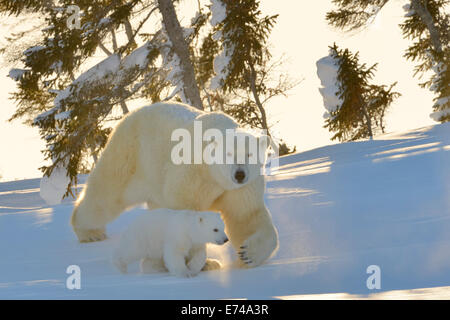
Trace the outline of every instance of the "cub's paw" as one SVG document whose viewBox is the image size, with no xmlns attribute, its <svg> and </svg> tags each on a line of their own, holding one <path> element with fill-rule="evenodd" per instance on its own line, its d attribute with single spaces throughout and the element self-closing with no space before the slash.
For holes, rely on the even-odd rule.
<svg viewBox="0 0 450 320">
<path fill-rule="evenodd" d="M 188 269 L 184 269 L 186 270 L 181 270 L 173 272 L 170 272 L 177 277 L 182 278 L 189 278 L 193 277 L 197 275 L 197 273 L 193 272 L 190 270 Z"/>
<path fill-rule="evenodd" d="M 107 238 L 105 230 L 105 228 L 97 229 L 84 229 L 74 228 L 74 230 L 78 238 L 81 243 L 93 242 L 105 240 Z"/>
<path fill-rule="evenodd" d="M 202 271 L 205 271 L 218 270 L 222 268 L 222 265 L 218 260 L 214 259 L 207 259 L 204 266 L 203 265 Z"/>
</svg>

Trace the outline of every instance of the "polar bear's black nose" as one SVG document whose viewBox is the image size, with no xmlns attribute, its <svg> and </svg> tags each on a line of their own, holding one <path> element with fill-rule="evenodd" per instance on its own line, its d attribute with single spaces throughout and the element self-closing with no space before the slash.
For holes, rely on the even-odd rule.
<svg viewBox="0 0 450 320">
<path fill-rule="evenodd" d="M 223 243 L 225 243 L 229 241 L 228 237 L 227 239 L 226 237 L 223 241 Z"/>
<path fill-rule="evenodd" d="M 237 170 L 235 173 L 235 179 L 238 183 L 242 183 L 244 180 L 246 176 L 245 172 L 242 170 Z"/>
</svg>

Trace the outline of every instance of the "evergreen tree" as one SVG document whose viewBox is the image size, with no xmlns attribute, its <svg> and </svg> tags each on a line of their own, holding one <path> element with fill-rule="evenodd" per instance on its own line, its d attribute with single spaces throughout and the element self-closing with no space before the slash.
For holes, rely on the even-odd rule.
<svg viewBox="0 0 450 320">
<path fill-rule="evenodd" d="M 275 96 L 284 95 L 300 82 L 292 79 L 288 75 L 281 72 L 274 72 L 284 63 L 283 58 L 273 61 L 268 46 L 268 38 L 277 18 L 277 15 L 263 16 L 259 8 L 259 1 L 253 0 L 212 0 L 211 10 L 212 14 L 211 23 L 214 28 L 209 36 L 213 44 L 215 58 L 208 63 L 213 65 L 215 73 L 210 82 L 210 89 L 215 90 L 212 101 L 217 102 L 221 110 L 231 115 L 242 124 L 255 128 L 263 129 L 268 135 L 272 136 L 266 112 L 266 105 Z M 279 156 L 295 152 L 295 147 L 291 150 L 284 141 L 277 141 Z M 279 74 L 278 78 L 274 79 L 273 74 Z"/>
<path fill-rule="evenodd" d="M 221 89 L 224 94 L 233 93 L 232 97 L 241 97 L 236 102 L 236 98 L 224 104 L 225 111 L 231 114 L 242 123 L 265 130 L 270 135 L 269 125 L 264 105 L 274 96 L 282 94 L 294 87 L 298 82 L 291 80 L 287 77 L 281 77 L 275 82 L 269 80 L 270 71 L 279 65 L 279 61 L 271 62 L 271 55 L 268 48 L 267 41 L 271 31 L 277 19 L 277 15 L 263 16 L 259 8 L 259 1 L 253 0 L 214 0 L 212 7 L 213 40 L 217 40 L 222 50 L 214 61 L 215 76 L 211 81 L 211 89 Z"/>
<path fill-rule="evenodd" d="M 324 87 L 320 89 L 324 99 L 325 106 L 328 111 L 325 115 L 325 127 L 336 134 L 331 138 L 341 141 L 352 141 L 365 138 L 373 138 L 377 131 L 384 132 L 384 117 L 389 106 L 400 94 L 392 91 L 396 83 L 389 86 L 371 84 L 370 81 L 373 77 L 377 64 L 368 67 L 360 63 L 358 53 L 353 54 L 347 49 L 339 49 L 335 43 L 330 49 L 330 55 L 317 61 L 318 73 Z"/>
<path fill-rule="evenodd" d="M 217 24 L 209 7 L 199 5 L 198 12 L 188 25 L 181 26 L 174 6 L 180 1 L 166 0 L 149 1 L 134 0 L 20 1 L 0 0 L 0 13 L 12 15 L 27 15 L 44 17 L 37 43 L 23 51 L 22 66 L 11 70 L 10 75 L 17 83 L 17 89 L 12 96 L 18 106 L 11 120 L 20 118 L 38 127 L 42 138 L 46 141 L 45 158 L 53 163 L 40 169 L 49 177 L 53 171 L 67 170 L 69 180 L 66 195 L 70 194 L 72 184 L 77 182 L 77 174 L 87 169 L 89 158 L 96 158 L 105 145 L 113 124 L 128 112 L 130 102 L 136 99 L 145 99 L 150 103 L 172 99 L 184 102 L 201 109 L 206 105 L 211 110 L 222 110 L 238 118 L 240 122 L 252 127 L 269 127 L 264 107 L 266 98 L 285 93 L 290 87 L 281 82 L 279 87 L 266 88 L 264 83 L 272 74 L 266 42 L 275 17 L 259 18 L 259 1 L 238 1 L 242 6 L 235 6 L 223 12 L 225 21 L 237 20 L 242 15 L 251 26 L 245 30 L 245 38 L 238 41 L 241 46 L 243 40 L 251 42 L 252 48 L 242 62 L 237 54 L 232 57 L 238 67 L 232 72 L 233 77 L 240 75 L 246 76 L 245 87 L 235 79 L 227 81 L 227 94 L 217 88 L 211 88 L 211 79 L 216 76 L 214 62 L 225 39 L 214 34 L 227 34 L 227 23 Z M 91 68 L 93 58 L 102 54 L 106 57 Z M 9 41 L 14 42 L 19 37 L 11 36 Z M 212 8 L 220 0 L 212 0 Z M 8 53 L 8 46 L 1 51 Z M 248 92 L 252 92 L 251 100 Z"/>
<path fill-rule="evenodd" d="M 430 115 L 434 120 L 442 122 L 450 121 L 450 47 L 449 43 L 450 35 L 450 0 L 411 0 L 403 7 L 407 13 L 404 20 L 400 25 L 404 36 L 413 42 L 407 50 L 404 56 L 408 59 L 419 63 L 415 68 L 415 74 L 423 75 L 427 71 L 433 71 L 433 75 L 428 81 L 421 83 L 421 87 L 426 87 L 435 93 L 433 108 L 434 112 Z M 330 25 L 345 31 L 357 30 L 369 24 L 386 4 L 390 0 L 332 0 L 337 7 L 336 10 L 328 12 L 326 18 Z"/>
</svg>

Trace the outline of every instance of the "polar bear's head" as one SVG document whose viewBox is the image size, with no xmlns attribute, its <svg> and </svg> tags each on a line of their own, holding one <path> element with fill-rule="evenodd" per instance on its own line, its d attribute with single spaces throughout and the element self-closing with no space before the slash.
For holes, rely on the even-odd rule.
<svg viewBox="0 0 450 320">
<path fill-rule="evenodd" d="M 219 213 L 206 211 L 204 212 L 196 212 L 193 216 L 193 224 L 192 237 L 195 242 L 202 243 L 212 243 L 221 245 L 227 242 L 228 238 L 224 231 L 225 227 L 224 223 L 221 218 Z"/>
<path fill-rule="evenodd" d="M 239 188 L 251 182 L 258 177 L 261 173 L 266 160 L 266 152 L 270 141 L 268 136 L 256 136 L 248 132 L 240 130 L 234 130 L 232 134 L 226 134 L 223 141 L 211 140 L 212 147 L 221 148 L 221 154 L 218 159 L 220 161 L 209 161 L 209 170 L 213 178 L 220 186 L 226 190 L 230 190 Z M 217 156 L 216 158 L 212 160 L 217 160 Z"/>
</svg>

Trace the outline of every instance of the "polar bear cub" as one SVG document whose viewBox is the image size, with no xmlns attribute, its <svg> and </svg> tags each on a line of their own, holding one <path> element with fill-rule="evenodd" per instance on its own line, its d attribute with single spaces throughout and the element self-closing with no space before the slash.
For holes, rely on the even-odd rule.
<svg viewBox="0 0 450 320">
<path fill-rule="evenodd" d="M 155 209 L 140 216 L 124 231 L 113 254 L 113 263 L 122 273 L 126 273 L 128 264 L 141 260 L 141 271 L 145 273 L 168 271 L 175 276 L 184 277 L 191 277 L 199 273 L 205 264 L 206 258 L 206 243 L 223 244 L 229 241 L 224 231 L 224 224 L 219 213 L 208 211 L 204 212 L 187 210 Z"/>
</svg>

